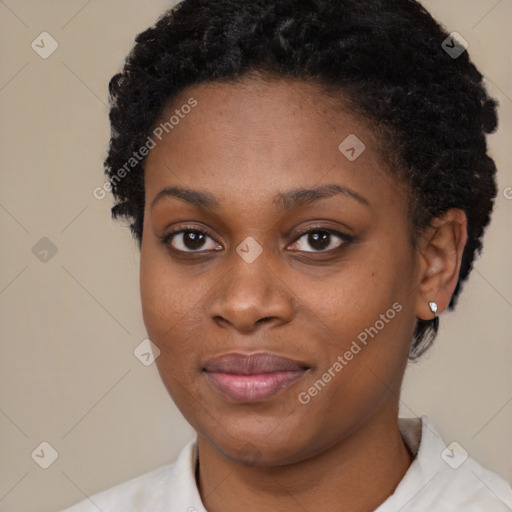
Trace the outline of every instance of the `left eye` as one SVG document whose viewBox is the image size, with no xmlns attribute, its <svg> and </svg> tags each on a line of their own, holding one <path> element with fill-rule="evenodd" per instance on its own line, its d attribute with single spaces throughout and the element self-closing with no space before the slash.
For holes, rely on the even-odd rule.
<svg viewBox="0 0 512 512">
<path fill-rule="evenodd" d="M 291 246 L 295 250 L 306 252 L 325 252 L 335 249 L 347 243 L 351 243 L 352 237 L 333 229 L 327 228 L 315 228 L 300 235 Z M 164 245 L 171 245 L 173 249 L 179 252 L 200 252 L 203 250 L 219 250 L 222 248 L 206 232 L 194 229 L 182 229 L 182 230 L 170 233 L 161 238 Z M 212 247 L 204 247 L 206 238 L 213 241 Z M 340 242 L 332 248 L 333 242 L 332 237 L 338 238 Z M 311 251 L 305 249 L 306 244 L 314 249 Z"/>
<path fill-rule="evenodd" d="M 346 243 L 350 242 L 351 237 L 335 230 L 326 228 L 316 228 L 314 229 L 302 234 L 299 238 L 297 238 L 293 245 L 296 246 L 299 251 L 310 252 L 327 252 L 337 248 Z M 332 237 L 335 237 L 341 240 L 341 243 L 333 247 L 329 247 L 332 245 Z M 309 251 L 303 248 L 307 245 L 314 248 L 314 251 Z M 301 245 L 300 241 L 303 239 L 305 240 Z"/>
</svg>

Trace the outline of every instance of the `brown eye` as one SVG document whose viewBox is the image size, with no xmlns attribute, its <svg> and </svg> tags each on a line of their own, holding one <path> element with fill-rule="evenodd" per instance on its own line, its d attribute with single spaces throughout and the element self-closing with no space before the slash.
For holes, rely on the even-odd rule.
<svg viewBox="0 0 512 512">
<path fill-rule="evenodd" d="M 170 244 L 174 250 L 184 252 L 196 252 L 204 250 L 217 250 L 218 245 L 208 234 L 200 230 L 182 229 L 182 230 L 170 233 L 161 240 L 165 244 Z M 205 247 L 205 243 L 209 239 L 214 242 L 212 247 Z"/>
<path fill-rule="evenodd" d="M 353 241 L 353 237 L 330 228 L 314 228 L 300 235 L 292 245 L 292 250 L 297 250 L 303 252 L 329 252 L 339 248 Z M 191 253 L 223 249 L 209 234 L 204 231 L 196 229 L 185 228 L 165 235 L 161 240 L 164 245 L 170 245 L 173 250 L 184 253 Z M 206 243 L 210 240 L 210 246 Z M 308 251 L 308 247 L 312 249 Z"/>
<path fill-rule="evenodd" d="M 322 228 L 316 228 L 304 233 L 293 243 L 293 249 L 306 252 L 327 252 L 338 248 L 352 240 L 352 237 L 332 229 Z M 342 242 L 336 243 L 335 238 L 339 239 Z M 307 247 L 314 249 L 309 251 Z"/>
</svg>

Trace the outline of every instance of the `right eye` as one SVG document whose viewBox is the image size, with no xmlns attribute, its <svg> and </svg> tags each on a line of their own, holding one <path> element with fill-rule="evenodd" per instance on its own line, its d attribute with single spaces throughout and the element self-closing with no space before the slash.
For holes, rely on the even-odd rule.
<svg viewBox="0 0 512 512">
<path fill-rule="evenodd" d="M 189 228 L 182 228 L 182 229 L 174 231 L 163 236 L 161 241 L 164 245 L 169 246 L 174 250 L 187 253 L 198 252 L 202 252 L 202 250 L 220 250 L 218 245 L 209 234 L 201 230 Z M 214 242 L 213 247 L 202 249 L 205 243 L 208 238 Z"/>
</svg>

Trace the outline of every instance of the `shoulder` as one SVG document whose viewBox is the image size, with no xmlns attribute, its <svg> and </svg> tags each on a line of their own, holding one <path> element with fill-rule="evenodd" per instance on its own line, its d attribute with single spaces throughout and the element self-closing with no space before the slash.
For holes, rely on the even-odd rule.
<svg viewBox="0 0 512 512">
<path fill-rule="evenodd" d="M 512 489 L 506 481 L 495 473 L 483 467 L 472 458 L 468 457 L 459 468 L 453 469 L 449 467 L 440 472 L 433 482 L 432 499 L 433 503 L 438 503 L 444 507 L 443 509 L 452 512 L 485 512 L 489 511 L 498 512 L 512 512 Z"/>
<path fill-rule="evenodd" d="M 427 415 L 420 418 L 399 420 L 401 432 L 405 442 L 415 457 L 409 469 L 393 494 L 375 512 L 389 512 L 403 509 L 409 512 L 478 512 L 512 512 L 512 488 L 502 477 L 483 467 L 457 442 L 445 444 Z"/>
<path fill-rule="evenodd" d="M 166 465 L 85 498 L 62 512 L 110 512 L 165 512 L 169 510 L 180 509 L 184 503 L 199 503 L 200 500 L 195 482 L 195 463 L 197 458 L 196 443 L 195 438 L 184 446 L 173 464 Z"/>
<path fill-rule="evenodd" d="M 151 502 L 162 501 L 162 493 L 172 476 L 174 464 L 163 466 L 152 471 L 95 494 L 77 503 L 61 512 L 97 512 L 101 510 L 105 512 L 132 512 L 142 510 L 142 507 L 148 507 Z"/>
<path fill-rule="evenodd" d="M 435 450 L 430 454 L 432 471 L 437 469 L 433 482 L 432 499 L 434 504 L 436 499 L 445 509 L 454 512 L 479 512 L 486 511 L 501 512 L 512 511 L 512 489 L 508 482 L 497 474 L 479 464 L 463 446 L 455 441 L 446 445 L 443 441 L 429 418 L 424 415 L 423 420 L 425 433 L 430 439 L 429 445 Z M 435 462 L 437 458 L 437 467 Z"/>
</svg>

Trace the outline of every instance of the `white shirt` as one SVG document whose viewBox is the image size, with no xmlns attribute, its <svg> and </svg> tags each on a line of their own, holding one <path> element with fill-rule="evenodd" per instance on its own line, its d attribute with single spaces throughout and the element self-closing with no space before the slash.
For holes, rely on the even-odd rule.
<svg viewBox="0 0 512 512">
<path fill-rule="evenodd" d="M 483 468 L 466 453 L 461 446 L 453 443 L 447 447 L 426 415 L 419 418 L 399 418 L 399 427 L 404 441 L 414 455 L 414 460 L 393 494 L 386 499 L 374 512 L 512 512 L 512 489 L 508 483 L 496 474 Z M 183 447 L 175 463 L 167 465 L 98 493 L 61 512 L 159 512 L 206 512 L 196 485 L 195 475 L 197 452 L 197 437 Z"/>
</svg>

